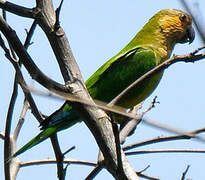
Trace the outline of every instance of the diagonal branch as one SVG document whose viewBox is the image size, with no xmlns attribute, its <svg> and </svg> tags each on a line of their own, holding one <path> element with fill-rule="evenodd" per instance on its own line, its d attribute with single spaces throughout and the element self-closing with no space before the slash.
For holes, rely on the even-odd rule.
<svg viewBox="0 0 205 180">
<path fill-rule="evenodd" d="M 143 146 L 147 145 L 154 144 L 161 142 L 164 142 L 176 140 L 188 139 L 188 140 L 192 138 L 192 137 L 181 134 L 179 135 L 172 136 L 162 137 L 158 137 L 153 139 L 147 140 L 137 143 L 131 144 L 122 148 L 124 149 L 122 150 L 126 151 L 134 148 Z M 205 132 L 205 128 L 203 126 L 203 128 L 195 130 L 195 131 L 190 132 L 188 133 L 193 135 L 193 137 L 197 135 L 198 134 L 203 133 Z"/>
<path fill-rule="evenodd" d="M 177 62 L 192 62 L 192 63 L 196 61 L 203 60 L 201 59 L 205 58 L 205 53 L 197 54 L 200 50 L 205 49 L 205 47 L 202 47 L 186 55 L 180 55 L 182 56 L 175 55 L 171 58 L 170 58 L 157 66 L 139 78 L 124 90 L 109 103 L 110 107 L 111 106 L 115 104 L 116 104 L 134 88 L 138 86 L 141 83 L 151 77 L 155 74 L 161 71 L 162 71 L 167 68 L 171 65 Z"/>
<path fill-rule="evenodd" d="M 122 145 L 125 141 L 126 137 L 130 135 L 130 132 L 132 135 L 132 133 L 135 129 L 138 124 L 143 120 L 143 116 L 149 111 L 153 108 L 154 108 L 156 103 L 158 103 L 158 101 L 156 101 L 157 96 L 156 95 L 152 102 L 143 112 L 138 115 L 137 112 L 141 107 L 141 103 L 133 108 L 133 111 L 130 113 L 135 113 L 133 114 L 137 117 L 137 121 L 136 119 L 132 119 L 128 120 L 128 123 L 127 121 L 125 127 L 122 128 L 120 132 L 120 142 Z M 127 118 L 128 117 L 126 117 L 125 122 Z"/>
<path fill-rule="evenodd" d="M 102 164 L 97 164 L 95 168 L 91 171 L 85 179 L 86 180 L 90 180 L 94 179 L 97 175 L 98 173 L 99 175 L 99 173 L 103 168 Z"/>
<path fill-rule="evenodd" d="M 66 88 L 62 85 L 54 81 L 41 72 L 40 70 L 35 64 L 30 56 L 27 52 L 17 36 L 14 30 L 6 23 L 2 17 L 0 17 L 0 29 L 1 31 L 7 39 L 8 41 L 12 46 L 17 55 L 22 62 L 33 79 L 34 79 L 48 89 L 55 92 L 55 90 L 58 90 L 63 92 L 67 92 Z"/>
<path fill-rule="evenodd" d="M 0 139 L 4 140 L 5 138 L 5 134 L 2 132 L 0 132 Z"/>
<path fill-rule="evenodd" d="M 133 113 L 126 112 L 126 109 L 123 108 L 118 106 L 113 106 L 111 107 L 104 103 L 100 101 L 94 99 L 95 105 L 85 100 L 79 99 L 72 95 L 68 93 L 66 93 L 58 92 L 57 95 L 47 92 L 46 93 L 35 89 L 31 88 L 28 87 L 29 90 L 34 93 L 39 94 L 37 95 L 47 96 L 59 99 L 65 99 L 71 102 L 74 102 L 96 107 L 100 108 L 106 111 L 124 116 L 130 119 L 134 119 L 137 121 L 139 121 L 138 117 L 132 114 Z M 143 123 L 152 127 L 164 130 L 168 132 L 179 134 L 179 136 L 185 136 L 189 138 L 195 138 L 203 142 L 205 141 L 205 138 L 201 137 L 202 136 L 197 136 L 197 134 L 191 132 L 187 132 L 183 130 L 178 128 L 172 127 L 170 125 L 159 123 L 159 122 L 146 119 L 143 119 Z M 202 132 L 204 131 L 203 128 L 196 131 Z"/>
<path fill-rule="evenodd" d="M 12 13 L 17 15 L 25 17 L 34 18 L 34 13 L 33 9 L 28 8 L 21 6 L 15 4 L 4 0 L 0 0 L 0 8 Z"/>
<path fill-rule="evenodd" d="M 185 177 L 190 167 L 190 165 L 188 165 L 185 170 L 182 174 L 181 180 L 185 180 Z"/>
</svg>

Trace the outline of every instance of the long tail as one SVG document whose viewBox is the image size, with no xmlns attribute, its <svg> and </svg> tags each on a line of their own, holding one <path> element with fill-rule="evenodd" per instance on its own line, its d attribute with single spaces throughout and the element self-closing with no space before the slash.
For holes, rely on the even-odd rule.
<svg viewBox="0 0 205 180">
<path fill-rule="evenodd" d="M 75 112 L 72 110 L 65 112 L 59 112 L 56 116 L 51 119 L 50 125 L 41 132 L 35 137 L 32 139 L 21 148 L 15 153 L 10 157 L 8 161 L 9 161 L 13 158 L 21 154 L 31 148 L 45 140 L 53 134 L 57 132 L 70 127 L 80 121 L 79 120 L 79 119 Z"/>
<path fill-rule="evenodd" d="M 41 132 L 35 137 L 32 139 L 21 148 L 14 154 L 12 155 L 12 159 L 13 158 L 21 154 L 31 148 L 40 143 L 56 132 L 56 128 L 55 127 L 52 127 L 48 128 Z"/>
</svg>

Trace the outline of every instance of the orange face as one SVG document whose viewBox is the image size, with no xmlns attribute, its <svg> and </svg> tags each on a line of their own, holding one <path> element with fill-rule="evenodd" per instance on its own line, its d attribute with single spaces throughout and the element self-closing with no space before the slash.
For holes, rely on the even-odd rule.
<svg viewBox="0 0 205 180">
<path fill-rule="evenodd" d="M 192 27 L 192 19 L 188 14 L 178 10 L 170 9 L 169 9 L 168 13 L 161 16 L 159 20 L 159 24 L 164 35 L 169 39 L 178 43 L 192 42 L 194 38 L 194 31 Z"/>
</svg>

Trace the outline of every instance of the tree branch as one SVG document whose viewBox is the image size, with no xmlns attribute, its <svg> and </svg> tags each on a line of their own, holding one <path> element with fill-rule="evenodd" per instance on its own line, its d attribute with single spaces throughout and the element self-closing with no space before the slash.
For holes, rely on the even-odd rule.
<svg viewBox="0 0 205 180">
<path fill-rule="evenodd" d="M 0 132 L 0 137 L 3 141 L 5 138 L 5 134 L 2 132 Z"/>
<path fill-rule="evenodd" d="M 11 124 L 13 112 L 15 104 L 15 103 L 17 96 L 17 79 L 14 80 L 14 81 L 12 97 L 11 98 L 8 110 L 6 121 L 5 133 L 4 144 L 4 166 L 5 178 L 8 180 L 13 180 L 16 175 L 16 174 L 18 171 L 18 166 L 11 166 L 15 163 L 11 162 L 7 163 L 7 159 L 15 152 L 15 146 L 13 140 L 12 140 L 10 135 L 11 129 Z"/>
<path fill-rule="evenodd" d="M 104 167 L 100 164 L 97 164 L 95 168 L 91 171 L 85 179 L 86 180 L 90 180 L 94 179 L 97 175 L 98 173 L 99 175 L 99 173 L 103 168 Z"/>
<path fill-rule="evenodd" d="M 126 137 L 130 135 L 130 133 L 132 133 L 135 129 L 138 124 L 143 120 L 143 116 L 149 111 L 153 108 L 154 108 L 156 103 L 158 103 L 158 101 L 156 101 L 156 97 L 157 99 L 156 95 L 152 102 L 143 112 L 138 115 L 137 112 L 141 107 L 142 105 L 140 104 L 134 107 L 133 111 L 130 113 L 135 113 L 133 114 L 137 117 L 137 121 L 136 119 L 132 119 L 128 120 L 128 121 L 125 126 L 125 127 L 122 128 L 120 132 L 120 142 L 122 145 L 125 141 Z M 125 118 L 127 118 L 126 116 Z"/>
<path fill-rule="evenodd" d="M 12 13 L 17 15 L 25 17 L 34 18 L 34 13 L 33 9 L 28 8 L 21 6 L 15 4 L 7 1 L 5 0 L 0 0 L 0 8 Z"/>
<path fill-rule="evenodd" d="M 124 152 L 125 151 L 138 147 L 146 145 L 155 144 L 160 142 L 164 142 L 176 140 L 188 139 L 188 140 L 197 135 L 198 134 L 205 132 L 205 128 L 203 126 L 203 128 L 190 132 L 187 133 L 194 135 L 191 137 L 183 134 L 172 136 L 162 137 L 158 137 L 153 139 L 147 140 L 137 143 L 131 144 L 127 146 L 123 147 Z"/>
<path fill-rule="evenodd" d="M 155 149 L 153 150 L 146 150 L 126 152 L 125 154 L 128 155 L 136 155 L 143 154 L 158 153 L 205 153 L 205 150 L 204 149 L 200 150 L 184 149 Z"/>
<path fill-rule="evenodd" d="M 186 169 L 182 174 L 181 180 L 185 180 L 185 177 L 190 167 L 190 165 L 188 165 Z"/>
<path fill-rule="evenodd" d="M 45 160 L 37 160 L 31 161 L 21 162 L 20 166 L 22 167 L 26 167 L 36 165 L 54 164 L 56 164 L 56 159 L 47 159 Z M 98 165 L 94 162 L 80 160 L 70 159 L 65 159 L 64 158 L 63 163 L 69 164 L 84 165 L 91 166 L 95 166 Z"/>
<path fill-rule="evenodd" d="M 113 106 L 111 107 L 102 102 L 95 100 L 94 99 L 95 104 L 96 105 L 94 105 L 89 102 L 85 100 L 79 99 L 72 95 L 68 93 L 67 94 L 59 92 L 58 91 L 57 95 L 48 92 L 44 92 L 31 88 L 28 87 L 29 90 L 34 93 L 39 94 L 37 95 L 47 96 L 59 99 L 66 99 L 70 101 L 96 107 L 100 108 L 106 111 L 124 116 L 128 118 L 129 119 L 134 119 L 137 121 L 141 120 L 140 119 L 131 113 L 125 111 L 127 110 L 123 108 L 118 106 Z M 197 136 L 191 132 L 187 132 L 183 130 L 178 128 L 172 127 L 169 125 L 160 123 L 160 122 L 148 120 L 149 119 L 143 119 L 142 123 L 143 122 L 146 125 L 148 125 L 155 128 L 165 130 L 165 131 L 175 133 L 180 135 L 178 136 L 186 136 L 190 138 L 195 138 L 203 142 L 205 141 L 205 138 L 201 137 L 202 136 Z M 199 130 L 200 132 L 200 129 Z"/>
<path fill-rule="evenodd" d="M 180 55 L 182 56 L 175 55 L 171 58 L 170 58 L 157 66 L 139 78 L 124 90 L 109 103 L 110 107 L 111 106 L 115 104 L 116 104 L 128 94 L 132 89 L 136 87 L 141 83 L 151 77 L 155 74 L 161 71 L 166 69 L 167 68 L 171 65 L 177 62 L 186 62 L 186 63 L 190 62 L 194 63 L 193 62 L 201 60 L 204 58 L 205 58 L 205 53 L 197 54 L 200 50 L 205 49 L 205 47 L 202 47 L 186 55 Z"/>
<path fill-rule="evenodd" d="M 30 107 L 27 100 L 24 100 L 24 102 L 21 114 L 20 113 L 20 117 L 17 125 L 14 131 L 13 136 L 14 140 L 16 141 L 20 132 L 22 126 L 24 122 L 24 118 L 29 107 Z"/>
</svg>

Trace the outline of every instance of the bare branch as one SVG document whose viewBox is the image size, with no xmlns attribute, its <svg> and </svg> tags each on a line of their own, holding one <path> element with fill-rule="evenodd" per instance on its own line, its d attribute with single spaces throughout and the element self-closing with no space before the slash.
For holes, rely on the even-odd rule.
<svg viewBox="0 0 205 180">
<path fill-rule="evenodd" d="M 66 90 L 64 86 L 52 80 L 40 71 L 38 67 L 35 64 L 30 56 L 27 52 L 17 36 L 16 35 L 15 31 L 9 27 L 7 23 L 4 21 L 2 17 L 0 17 L 0 29 L 7 39 L 12 46 L 14 50 L 18 56 L 21 60 L 23 64 L 26 68 L 30 74 L 32 78 L 33 78 L 38 82 L 43 85 L 47 88 L 55 91 L 55 89 L 64 92 L 66 92 Z"/>
<path fill-rule="evenodd" d="M 146 145 L 155 144 L 160 142 L 164 142 L 176 140 L 188 139 L 188 140 L 192 138 L 192 137 L 184 135 L 175 135 L 175 136 L 159 137 L 157 137 L 153 139 L 147 140 L 137 143 L 136 143 L 123 147 L 124 152 L 125 151 L 138 147 Z M 187 132 L 190 134 L 197 135 L 197 134 L 205 132 L 205 128 L 204 127 L 202 128 L 191 132 Z"/>
<path fill-rule="evenodd" d="M 151 180 L 159 180 L 159 178 L 152 177 L 144 174 L 143 172 L 145 172 L 150 166 L 149 164 L 148 166 L 143 169 L 143 170 L 136 172 L 139 176 L 140 177 Z"/>
<path fill-rule="evenodd" d="M 73 146 L 67 150 L 63 153 L 63 157 L 64 156 L 68 153 L 75 149 L 75 146 Z"/>
<path fill-rule="evenodd" d="M 10 12 L 17 15 L 25 17 L 34 18 L 34 14 L 35 16 L 33 9 L 28 8 L 21 6 L 15 4 L 7 1 L 5 0 L 0 0 L 0 8 Z"/>
<path fill-rule="evenodd" d="M 0 137 L 3 141 L 5 138 L 5 134 L 2 132 L 0 132 Z"/>
<path fill-rule="evenodd" d="M 144 178 L 144 179 L 153 180 L 161 180 L 158 178 L 154 177 L 147 175 L 146 175 L 142 173 L 138 173 L 137 171 L 138 176 Z"/>
<path fill-rule="evenodd" d="M 149 167 L 150 169 L 150 165 L 149 165 L 142 170 L 137 173 L 142 173 L 145 172 Z"/>
<path fill-rule="evenodd" d="M 8 127 L 12 125 L 10 125 L 6 127 L 5 131 L 8 137 L 9 138 L 5 138 L 5 148 L 4 146 L 5 153 L 4 157 L 5 161 L 5 177 L 9 178 L 8 179 L 12 178 L 13 179 L 15 178 L 18 171 L 19 166 L 19 162 L 18 158 L 13 159 L 13 161 L 11 161 L 8 163 L 7 164 L 7 160 L 16 150 L 16 139 L 20 129 L 21 125 L 21 122 L 17 127 L 13 137 L 11 137 L 8 133 L 8 132 L 11 127 Z M 7 123 L 11 124 L 12 110 L 14 108 L 15 100 L 17 96 L 18 86 L 17 86 L 19 78 L 22 78 L 22 76 L 20 72 L 20 68 L 16 60 L 12 58 L 10 54 L 8 49 L 6 47 L 2 38 L 0 36 L 1 46 L 4 50 L 7 57 L 11 61 L 13 65 L 16 64 L 16 68 L 18 68 L 18 71 L 15 76 L 14 85 L 11 102 L 10 104 L 9 111 L 10 111 L 7 117 L 8 118 L 10 119 L 9 122 L 7 118 Z M 15 54 L 13 51 L 12 47 L 11 46 L 11 51 L 14 58 L 15 58 Z M 23 78 L 22 81 L 24 82 Z M 10 46 L 10 43 L 9 44 Z"/>
<path fill-rule="evenodd" d="M 30 46 L 28 45 L 31 45 L 31 39 L 33 35 L 37 25 L 37 21 L 35 20 L 34 20 L 29 30 L 28 32 L 27 30 L 27 34 L 26 39 L 24 43 L 25 50 L 26 49 Z"/>
<path fill-rule="evenodd" d="M 22 111 L 20 115 L 20 117 L 17 125 L 14 131 L 13 136 L 14 140 L 16 141 L 20 132 L 22 126 L 24 122 L 24 118 L 29 107 L 30 107 L 26 99 L 24 102 L 24 103 Z"/>
<path fill-rule="evenodd" d="M 55 29 L 57 30 L 60 26 L 60 14 L 62 6 L 64 0 L 61 0 L 60 4 L 56 10 L 55 12 L 56 14 L 56 18 Z"/>
<path fill-rule="evenodd" d="M 86 180 L 91 180 L 93 179 L 98 175 L 96 174 L 100 174 L 99 173 L 103 168 L 103 166 L 99 164 L 97 164 L 97 165 L 89 174 L 85 179 Z"/>
<path fill-rule="evenodd" d="M 17 79 L 15 79 L 14 82 L 12 95 L 9 106 L 6 121 L 5 133 L 4 150 L 4 164 L 5 178 L 9 180 L 14 178 L 15 177 L 18 170 L 18 168 L 13 171 L 10 167 L 11 162 L 7 163 L 7 160 L 15 151 L 16 150 L 12 148 L 16 146 L 11 143 L 15 143 L 15 142 L 11 140 L 10 131 L 11 133 L 11 125 L 13 112 L 15 104 L 15 103 L 17 96 Z M 13 173 L 15 174 L 12 174 Z"/>
<path fill-rule="evenodd" d="M 195 150 L 189 149 L 155 149 L 153 150 L 146 150 L 127 152 L 124 154 L 129 155 L 136 155 L 143 154 L 158 153 L 205 153 L 205 150 L 204 149 L 200 150 L 200 149 L 197 150 L 193 149 Z"/>
<path fill-rule="evenodd" d="M 181 179 L 181 180 L 185 180 L 185 177 L 190 167 L 190 166 L 189 164 L 186 168 L 186 169 L 183 173 Z"/>
<path fill-rule="evenodd" d="M 156 100 L 157 96 L 155 96 L 152 102 L 147 109 L 144 110 L 141 114 L 137 115 L 137 111 L 141 108 L 142 105 L 140 104 L 134 107 L 133 111 L 130 113 L 134 113 L 135 114 L 132 114 L 136 116 L 138 120 L 135 119 L 127 120 L 128 121 L 130 122 L 126 122 L 126 120 L 125 118 L 125 123 L 126 123 L 125 127 L 122 128 L 120 132 L 120 143 L 123 144 L 127 136 L 131 135 L 129 134 L 131 133 L 135 130 L 136 126 L 143 120 L 143 116 L 149 111 L 153 108 L 154 108 L 156 103 L 160 103 L 157 101 Z"/>
<path fill-rule="evenodd" d="M 102 109 L 106 111 L 121 115 L 131 119 L 136 119 L 134 120 L 139 121 L 138 117 L 137 117 L 131 113 L 125 111 L 127 110 L 123 108 L 118 106 L 113 106 L 111 107 L 100 101 L 94 99 L 95 105 L 85 100 L 79 99 L 72 95 L 68 93 L 57 92 L 57 95 L 47 92 L 46 93 L 35 89 L 33 88 L 29 88 L 28 86 L 28 89 L 32 92 L 40 95 L 45 96 L 53 97 L 59 99 L 66 99 L 70 101 L 71 102 L 75 102 L 85 104 L 91 106 L 97 107 Z M 143 123 L 152 127 L 164 130 L 170 132 L 178 134 L 181 136 L 186 136 L 190 138 L 195 138 L 200 141 L 204 142 L 205 140 L 205 138 L 198 136 L 194 133 L 190 132 L 187 132 L 183 130 L 178 128 L 172 127 L 170 125 L 162 124 L 162 123 L 146 119 L 143 119 L 142 123 Z M 202 128 L 201 131 L 203 131 Z"/>
<path fill-rule="evenodd" d="M 44 160 L 37 160 L 31 161 L 21 162 L 20 167 L 26 167 L 36 165 L 54 164 L 56 164 L 56 159 L 48 159 Z M 88 161 L 79 160 L 71 159 L 65 159 L 64 158 L 63 163 L 71 164 L 80 165 L 95 166 L 98 165 L 94 162 Z"/>
<path fill-rule="evenodd" d="M 57 166 L 58 171 L 57 172 L 59 180 L 64 180 L 65 178 L 66 173 L 66 169 L 63 166 L 63 159 L 64 157 L 61 151 L 59 143 L 57 138 L 57 134 L 55 134 L 51 136 L 51 140 L 52 144 L 55 154 L 56 158 Z"/>
<path fill-rule="evenodd" d="M 167 68 L 171 65 L 177 62 L 192 62 L 192 63 L 196 61 L 203 60 L 201 59 L 205 58 L 205 53 L 197 54 L 195 54 L 199 52 L 199 50 L 201 50 L 205 48 L 205 47 L 203 47 L 198 49 L 193 52 L 186 55 L 183 55 L 179 56 L 175 55 L 171 58 L 165 61 L 154 68 L 139 78 L 128 87 L 124 90 L 108 104 L 111 106 L 118 103 L 121 99 L 129 93 L 133 88 L 138 86 L 138 85 L 152 76 L 157 73 Z"/>
</svg>

